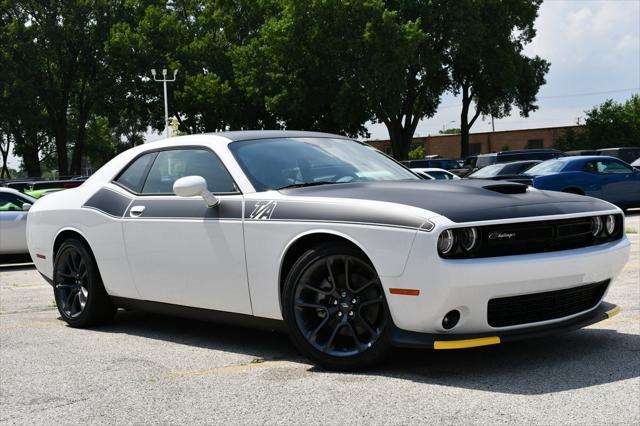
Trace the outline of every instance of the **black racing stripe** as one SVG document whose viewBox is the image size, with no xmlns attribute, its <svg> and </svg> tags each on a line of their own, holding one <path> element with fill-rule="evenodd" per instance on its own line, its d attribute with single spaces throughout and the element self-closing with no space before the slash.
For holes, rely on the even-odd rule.
<svg viewBox="0 0 640 426">
<path fill-rule="evenodd" d="M 96 209 L 112 216 L 119 217 L 123 216 L 131 200 L 131 198 L 114 191 L 104 188 L 102 188 L 87 200 L 83 207 Z"/>
<path fill-rule="evenodd" d="M 245 220 L 251 220 L 260 221 L 264 220 L 287 221 L 304 221 L 335 222 L 378 225 L 418 229 L 426 221 L 418 217 L 377 210 L 372 210 L 365 207 L 349 206 L 332 203 L 325 204 L 316 202 L 303 202 L 272 200 L 261 200 L 263 201 L 248 202 L 245 211 Z"/>
<path fill-rule="evenodd" d="M 501 192 L 491 190 L 496 181 L 464 179 L 452 181 L 389 181 L 348 183 L 281 190 L 284 195 L 310 198 L 359 199 L 388 202 L 421 208 L 444 216 L 456 223 L 497 220 L 540 216 L 572 214 L 610 210 L 612 206 L 603 200 L 572 194 L 549 191 L 527 191 L 523 193 L 504 191 L 510 186 L 518 188 L 522 185 L 511 183 L 501 183 Z"/>
<path fill-rule="evenodd" d="M 128 218 L 130 209 L 137 206 L 144 206 L 145 208 L 142 214 L 138 217 L 146 219 L 163 219 L 167 218 L 188 219 L 208 219 L 212 220 L 223 219 L 242 219 L 242 200 L 227 200 L 221 199 L 219 204 L 214 207 L 208 207 L 202 199 L 169 198 L 165 199 L 150 199 L 143 197 L 138 197 L 131 205 L 126 214 Z"/>
</svg>

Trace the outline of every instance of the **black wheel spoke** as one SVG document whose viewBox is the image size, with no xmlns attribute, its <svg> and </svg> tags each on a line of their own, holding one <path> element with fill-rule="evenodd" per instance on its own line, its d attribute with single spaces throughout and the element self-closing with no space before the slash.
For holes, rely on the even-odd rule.
<svg viewBox="0 0 640 426">
<path fill-rule="evenodd" d="M 372 346 L 379 337 L 385 325 L 386 317 L 383 311 L 373 306 L 382 304 L 384 300 L 383 291 L 378 277 L 372 266 L 358 257 L 349 255 L 331 255 L 310 264 L 299 278 L 293 301 L 294 313 L 299 329 L 306 340 L 319 351 L 337 357 L 351 356 L 365 351 Z"/>
<path fill-rule="evenodd" d="M 316 303 L 311 303 L 305 302 L 301 299 L 297 299 L 295 303 L 296 306 L 302 308 L 316 309 L 320 310 L 327 311 L 327 307 L 323 305 Z"/>
<path fill-rule="evenodd" d="M 361 303 L 360 302 L 359 308 L 360 310 L 365 307 L 376 304 L 382 303 L 383 301 L 383 299 L 381 295 L 380 297 L 370 300 L 365 301 Z"/>
<path fill-rule="evenodd" d="M 376 277 L 367 282 L 355 291 L 356 294 L 358 294 L 362 292 L 368 288 L 372 285 L 379 283 L 379 279 Z"/>
<path fill-rule="evenodd" d="M 55 285 L 54 290 L 57 302 L 63 315 L 71 317 L 76 317 L 84 311 L 88 298 L 88 265 L 86 260 L 81 252 L 74 248 L 69 247 L 64 249 L 60 256 L 56 261 Z"/>
</svg>

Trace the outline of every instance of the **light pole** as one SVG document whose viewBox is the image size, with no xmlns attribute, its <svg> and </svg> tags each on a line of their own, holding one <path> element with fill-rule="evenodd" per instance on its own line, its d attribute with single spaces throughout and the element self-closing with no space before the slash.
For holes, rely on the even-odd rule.
<svg viewBox="0 0 640 426">
<path fill-rule="evenodd" d="M 162 82 L 164 87 L 164 99 L 165 121 L 165 136 L 167 139 L 170 135 L 169 134 L 168 106 L 167 87 L 167 82 L 175 82 L 178 69 L 174 70 L 173 77 L 172 79 L 167 79 L 167 69 L 162 69 L 163 78 L 161 79 L 156 78 L 156 70 L 152 68 L 151 72 L 155 82 Z"/>
</svg>

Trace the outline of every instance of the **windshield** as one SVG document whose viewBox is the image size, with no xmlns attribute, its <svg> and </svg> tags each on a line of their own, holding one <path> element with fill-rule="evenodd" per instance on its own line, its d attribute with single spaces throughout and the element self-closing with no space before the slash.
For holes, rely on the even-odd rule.
<svg viewBox="0 0 640 426">
<path fill-rule="evenodd" d="M 473 173 L 468 176 L 470 178 L 484 178 L 493 177 L 497 175 L 502 169 L 505 166 L 500 164 L 496 164 L 494 165 L 490 165 L 482 168 Z"/>
<path fill-rule="evenodd" d="M 547 160 L 527 170 L 524 174 L 531 176 L 547 175 L 558 172 L 567 164 L 565 161 L 555 160 Z"/>
<path fill-rule="evenodd" d="M 257 191 L 282 188 L 293 185 L 302 186 L 310 184 L 341 183 L 363 181 L 418 180 L 420 178 L 391 159 L 369 146 L 352 140 L 325 138 L 276 138 L 233 142 L 228 147 Z"/>
</svg>

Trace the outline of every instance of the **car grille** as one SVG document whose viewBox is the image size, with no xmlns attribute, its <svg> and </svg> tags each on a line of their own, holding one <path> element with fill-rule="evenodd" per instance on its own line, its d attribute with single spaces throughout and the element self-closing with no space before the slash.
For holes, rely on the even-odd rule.
<svg viewBox="0 0 640 426">
<path fill-rule="evenodd" d="M 609 280 L 568 289 L 510 297 L 491 299 L 488 303 L 488 324 L 493 327 L 504 327 L 557 319 L 583 312 L 595 307 L 602 298 L 609 284 Z"/>
<path fill-rule="evenodd" d="M 623 235 L 623 220 L 621 215 L 615 215 L 616 221 L 616 229 L 613 235 L 594 237 L 591 232 L 591 217 L 565 219 L 482 226 L 477 228 L 479 232 L 480 243 L 476 249 L 470 252 L 465 252 L 460 250 L 442 257 L 451 258 L 477 258 L 549 252 L 587 247 L 620 239 Z"/>
</svg>

